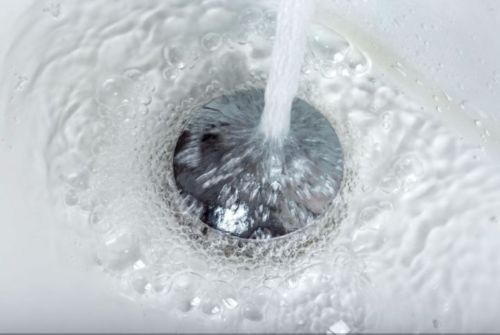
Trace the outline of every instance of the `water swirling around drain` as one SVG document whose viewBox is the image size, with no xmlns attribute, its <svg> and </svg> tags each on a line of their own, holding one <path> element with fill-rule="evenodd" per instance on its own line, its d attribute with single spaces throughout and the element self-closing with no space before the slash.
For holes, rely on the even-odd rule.
<svg viewBox="0 0 500 335">
<path fill-rule="evenodd" d="M 297 98 L 292 107 L 291 130 L 283 142 L 275 142 L 260 131 L 259 124 L 264 106 L 264 90 L 251 90 L 218 97 L 191 114 L 190 121 L 179 137 L 174 154 L 174 174 L 177 185 L 202 221 L 214 228 L 241 238 L 266 239 L 286 235 L 312 223 L 316 217 L 324 213 L 339 191 L 343 174 L 343 154 L 339 139 L 327 119 L 310 105 Z"/>
</svg>

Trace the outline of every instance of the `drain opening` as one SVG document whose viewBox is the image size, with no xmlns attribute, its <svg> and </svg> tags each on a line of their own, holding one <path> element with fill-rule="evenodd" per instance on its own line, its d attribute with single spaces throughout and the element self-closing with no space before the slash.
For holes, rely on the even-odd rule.
<svg viewBox="0 0 500 335">
<path fill-rule="evenodd" d="M 342 148 L 337 135 L 329 122 L 319 111 L 303 100 L 296 98 L 292 104 L 291 125 L 288 136 L 279 143 L 267 139 L 259 128 L 260 119 L 264 106 L 264 91 L 255 89 L 218 97 L 195 111 L 179 138 L 175 148 L 173 164 L 176 184 L 181 193 L 195 210 L 201 221 L 213 228 L 236 237 L 247 239 L 266 239 L 278 237 L 294 232 L 310 224 L 327 209 L 339 191 L 343 174 L 344 164 Z"/>
</svg>

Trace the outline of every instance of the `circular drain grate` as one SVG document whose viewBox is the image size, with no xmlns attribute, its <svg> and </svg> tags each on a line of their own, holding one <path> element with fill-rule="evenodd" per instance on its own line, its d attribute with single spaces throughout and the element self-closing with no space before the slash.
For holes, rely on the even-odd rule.
<svg viewBox="0 0 500 335">
<path fill-rule="evenodd" d="M 180 135 L 174 153 L 174 175 L 177 186 L 202 221 L 216 229 L 240 238 L 255 239 L 266 239 L 286 235 L 306 226 L 325 211 L 339 191 L 343 174 L 343 154 L 339 139 L 331 125 L 323 115 L 305 101 L 296 98 L 293 102 L 290 133 L 280 144 L 268 139 L 258 128 L 264 105 L 264 90 L 249 90 L 219 97 L 204 105 L 192 114 L 192 118 Z"/>
</svg>

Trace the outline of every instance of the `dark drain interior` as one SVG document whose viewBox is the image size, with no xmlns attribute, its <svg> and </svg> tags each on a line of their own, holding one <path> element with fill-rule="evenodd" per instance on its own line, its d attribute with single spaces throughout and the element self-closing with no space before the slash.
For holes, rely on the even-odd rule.
<svg viewBox="0 0 500 335">
<path fill-rule="evenodd" d="M 202 221 L 211 227 L 237 237 L 249 239 L 268 239 L 288 234 L 306 226 L 325 211 L 339 191 L 343 174 L 343 154 L 339 139 L 328 120 L 311 105 L 297 98 L 293 102 L 289 135 L 279 142 L 268 139 L 259 128 L 260 119 L 264 106 L 264 90 L 248 90 L 218 97 L 191 114 L 191 118 L 179 138 L 175 149 L 173 165 L 175 181 L 181 193 L 194 208 Z"/>
</svg>

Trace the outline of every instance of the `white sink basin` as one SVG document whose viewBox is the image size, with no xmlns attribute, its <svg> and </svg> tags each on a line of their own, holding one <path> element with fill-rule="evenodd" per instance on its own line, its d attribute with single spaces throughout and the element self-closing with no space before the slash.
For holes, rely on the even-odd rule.
<svg viewBox="0 0 500 335">
<path fill-rule="evenodd" d="M 477 161 L 469 174 L 459 151 L 451 165 L 457 175 L 442 173 L 439 163 L 448 163 L 444 154 L 426 157 L 433 167 L 420 171 L 418 162 L 425 154 L 414 152 L 386 166 L 387 174 L 406 169 L 405 180 L 414 188 L 409 194 L 402 191 L 408 184 L 387 185 L 379 190 L 382 198 L 356 198 L 353 223 L 341 227 L 338 240 L 331 237 L 337 251 L 326 258 L 333 262 L 328 266 L 312 264 L 279 279 L 295 287 L 282 294 L 294 304 L 280 306 L 283 311 L 289 308 L 306 319 L 299 325 L 297 317 L 263 315 L 226 299 L 224 308 L 239 314 L 244 321 L 226 322 L 224 317 L 232 320 L 229 312 L 219 319 L 181 312 L 176 296 L 156 294 L 129 294 L 136 278 L 113 271 L 122 266 L 113 256 L 100 257 L 100 240 L 90 233 L 82 213 L 73 210 L 65 212 L 52 204 L 64 200 L 73 207 L 71 195 L 47 193 L 50 166 L 42 164 L 48 152 L 34 151 L 38 136 L 27 124 L 55 126 L 51 120 L 41 118 L 36 121 L 30 113 L 11 114 L 14 107 L 32 102 L 38 92 L 24 95 L 39 56 L 26 46 L 27 54 L 6 52 L 16 41 L 21 25 L 16 19 L 32 4 L 30 0 L 3 0 L 0 13 L 0 55 L 9 61 L 0 65 L 4 80 L 0 105 L 0 332 L 140 332 L 271 331 L 275 330 L 337 332 L 350 330 L 372 332 L 499 332 L 500 324 L 497 315 L 500 308 L 500 261 L 500 210 L 493 205 L 500 197 L 500 180 L 492 173 L 500 158 L 500 46 L 497 35 L 500 28 L 500 1 L 438 0 L 319 1 L 315 22 L 337 31 L 372 60 L 376 77 L 401 90 L 414 102 L 416 111 L 425 115 L 418 107 L 434 112 L 436 121 L 411 134 L 437 134 L 430 143 L 443 153 L 454 151 L 462 141 Z M 358 165 L 367 170 L 377 157 L 375 146 L 369 146 L 365 153 L 370 161 Z M 418 189 L 427 180 L 435 180 L 450 188 L 441 193 L 430 185 Z M 273 285 L 271 278 L 259 288 L 261 302 L 275 294 L 262 288 Z M 46 16 L 45 5 L 37 1 L 26 19 L 33 17 L 33 11 Z M 363 125 L 367 113 L 360 112 L 346 115 Z M 189 310 L 203 310 L 202 301 L 193 297 Z M 324 271 L 338 271 L 339 277 L 331 275 L 325 283 L 320 282 Z M 61 1 L 61 19 L 65 14 L 65 6 L 71 7 L 79 1 Z M 204 263 L 186 256 L 193 268 L 205 269 Z M 18 54 L 30 66 L 13 68 Z M 171 283 L 170 293 L 192 281 Z M 322 296 L 321 287 L 337 287 L 337 291 Z M 134 240 L 139 229 L 122 235 Z M 129 267 L 145 267 L 140 258 Z M 138 249 L 151 251 L 142 239 Z M 348 306 L 344 315 L 334 306 Z M 387 143 L 398 142 L 395 131 Z M 266 41 L 257 53 L 266 54 Z M 406 141 L 418 143 L 419 137 L 413 136 Z M 241 295 L 258 292 L 251 287 Z M 102 0 L 102 7 L 109 7 L 112 2 Z M 112 245 L 117 241 L 114 236 L 105 243 Z M 184 272 L 178 269 L 174 276 L 183 277 Z M 37 112 L 48 107 L 35 104 Z M 386 202 L 400 195 L 402 201 Z M 461 179 L 459 184 L 452 183 L 455 176 Z M 230 59 L 225 59 L 224 67 L 232 64 Z M 112 56 L 107 67 L 115 66 Z M 148 291 L 151 286 L 143 285 L 142 290 Z M 18 140 L 9 141 L 12 133 Z M 34 28 L 41 23 L 33 19 Z M 447 125 L 442 133 L 440 124 Z M 98 84 L 91 91 L 99 91 Z M 55 17 L 55 26 L 61 21 Z"/>
</svg>

